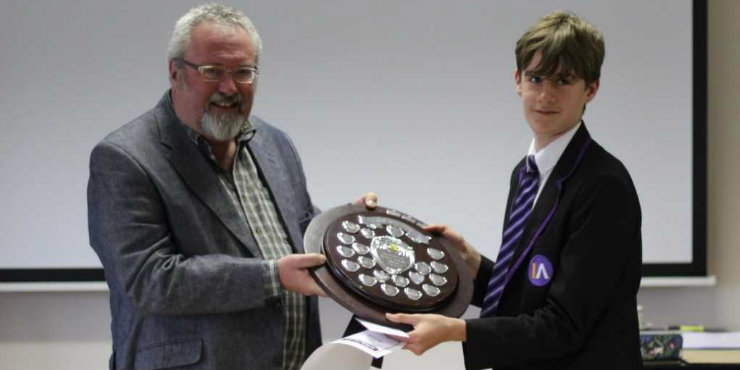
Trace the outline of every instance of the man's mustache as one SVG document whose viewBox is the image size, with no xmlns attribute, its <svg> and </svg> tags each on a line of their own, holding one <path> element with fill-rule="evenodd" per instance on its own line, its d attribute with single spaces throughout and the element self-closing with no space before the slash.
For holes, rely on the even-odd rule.
<svg viewBox="0 0 740 370">
<path fill-rule="evenodd" d="M 235 94 L 230 96 L 217 92 L 209 96 L 208 103 L 212 103 L 220 105 L 228 105 L 237 104 L 241 106 L 243 102 L 243 98 L 241 94 Z"/>
</svg>

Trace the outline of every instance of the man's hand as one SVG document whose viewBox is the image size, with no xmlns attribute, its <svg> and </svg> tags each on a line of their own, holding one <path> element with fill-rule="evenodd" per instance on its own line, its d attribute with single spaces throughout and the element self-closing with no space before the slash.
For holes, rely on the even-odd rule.
<svg viewBox="0 0 740 370">
<path fill-rule="evenodd" d="M 475 278 L 479 269 L 481 260 L 481 255 L 473 246 L 466 242 L 463 236 L 446 225 L 435 224 L 424 227 L 424 231 L 435 234 L 440 235 L 449 241 L 455 249 L 459 251 L 474 279 Z"/>
<path fill-rule="evenodd" d="M 377 205 L 378 197 L 376 193 L 372 192 L 367 192 L 362 196 L 351 203 L 354 205 L 364 204 L 366 208 L 370 210 L 375 209 Z"/>
<path fill-rule="evenodd" d="M 321 265 L 326 261 L 325 256 L 317 253 L 311 253 L 309 254 L 293 254 L 280 258 L 277 263 L 280 281 L 283 286 L 286 290 L 292 291 L 306 296 L 315 295 L 326 297 L 326 294 L 317 284 L 310 274 L 308 268 Z"/>
<path fill-rule="evenodd" d="M 455 318 L 451 318 L 436 314 L 393 314 L 387 313 L 386 318 L 392 322 L 412 325 L 415 329 L 408 333 L 409 338 L 405 339 L 401 338 L 395 338 L 406 341 L 404 348 L 412 352 L 417 355 L 421 355 L 429 349 L 434 347 L 441 342 L 450 341 L 466 341 L 466 325 L 464 320 Z"/>
</svg>

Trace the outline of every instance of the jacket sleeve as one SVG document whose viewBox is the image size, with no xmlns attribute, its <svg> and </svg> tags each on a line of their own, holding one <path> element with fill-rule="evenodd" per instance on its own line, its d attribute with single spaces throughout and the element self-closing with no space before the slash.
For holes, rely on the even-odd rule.
<svg viewBox="0 0 740 370">
<path fill-rule="evenodd" d="M 603 176 L 585 185 L 577 195 L 568 222 L 569 231 L 564 240 L 559 263 L 544 305 L 530 314 L 524 314 L 514 317 L 499 317 L 467 320 L 467 340 L 464 346 L 467 368 L 483 368 L 559 358 L 575 352 L 583 346 L 602 313 L 622 295 L 637 292 L 624 292 L 620 287 L 626 280 L 639 285 L 640 231 L 641 216 L 636 194 L 630 184 L 615 176 Z"/>
<path fill-rule="evenodd" d="M 481 262 L 477 273 L 474 279 L 474 291 L 472 300 L 471 304 L 476 306 L 481 307 L 484 299 L 487 292 L 487 286 L 491 276 L 495 262 L 484 256 L 481 256 Z"/>
<path fill-rule="evenodd" d="M 178 217 L 166 213 L 161 194 L 148 174 L 136 160 L 119 147 L 109 142 L 103 142 L 93 149 L 90 162 L 90 176 L 88 184 L 88 221 L 90 242 L 104 265 L 107 280 L 113 294 L 125 294 L 131 305 L 144 314 L 178 315 L 234 312 L 264 305 L 269 296 L 266 291 L 264 280 L 269 267 L 263 259 L 234 257 L 222 254 L 186 256 L 178 252 L 177 244 L 168 225 L 168 217 Z"/>
</svg>

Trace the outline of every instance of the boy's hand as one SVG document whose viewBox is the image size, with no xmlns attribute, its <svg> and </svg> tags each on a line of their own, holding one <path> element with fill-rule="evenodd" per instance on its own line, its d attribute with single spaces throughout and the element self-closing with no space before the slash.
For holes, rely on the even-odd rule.
<svg viewBox="0 0 740 370">
<path fill-rule="evenodd" d="M 465 321 L 461 319 L 451 318 L 436 314 L 405 314 L 401 313 L 395 314 L 387 313 L 386 318 L 392 322 L 412 325 L 415 329 L 408 333 L 409 338 L 394 338 L 406 342 L 404 348 L 412 352 L 418 356 L 442 342 L 449 341 L 466 341 L 466 326 Z"/>
<path fill-rule="evenodd" d="M 477 274 L 481 260 L 481 255 L 473 246 L 466 242 L 463 236 L 459 233 L 453 230 L 448 225 L 433 224 L 422 228 L 427 232 L 439 235 L 443 237 L 449 241 L 455 249 L 459 251 L 469 269 L 474 279 Z"/>
</svg>

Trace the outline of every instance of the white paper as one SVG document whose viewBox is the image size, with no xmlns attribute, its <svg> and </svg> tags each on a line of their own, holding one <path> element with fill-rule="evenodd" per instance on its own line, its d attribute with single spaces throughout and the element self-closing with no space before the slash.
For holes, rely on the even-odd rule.
<svg viewBox="0 0 740 370">
<path fill-rule="evenodd" d="M 357 318 L 355 319 L 359 322 L 369 330 L 373 332 L 380 333 L 397 337 L 405 338 L 409 337 L 407 333 L 401 330 L 377 324 Z"/>
<path fill-rule="evenodd" d="M 683 349 L 740 349 L 740 332 L 720 332 L 716 333 L 698 332 L 682 332 L 683 342 Z"/>
<path fill-rule="evenodd" d="M 361 319 L 356 319 L 369 330 L 366 330 L 331 342 L 320 347 L 309 356 L 301 370 L 326 370 L 341 369 L 345 370 L 366 369 L 370 367 L 370 356 L 377 358 L 387 355 L 400 349 L 404 346 L 405 342 L 394 339 L 388 336 L 389 335 L 401 338 L 408 338 L 408 334 L 398 329 L 372 323 Z"/>
<path fill-rule="evenodd" d="M 402 348 L 405 343 L 391 338 L 381 333 L 373 332 L 369 330 L 366 330 L 338 340 L 331 343 L 345 344 L 357 348 L 374 357 L 379 358 Z"/>
</svg>

